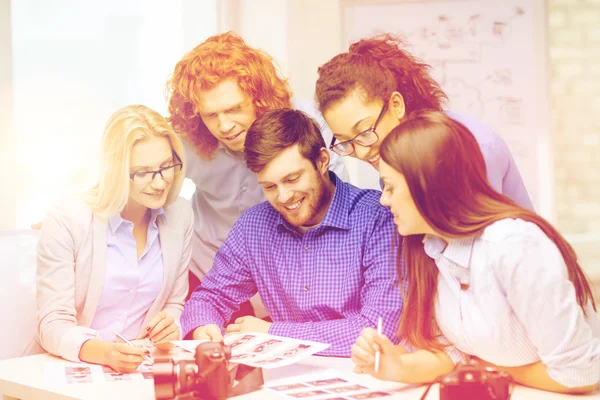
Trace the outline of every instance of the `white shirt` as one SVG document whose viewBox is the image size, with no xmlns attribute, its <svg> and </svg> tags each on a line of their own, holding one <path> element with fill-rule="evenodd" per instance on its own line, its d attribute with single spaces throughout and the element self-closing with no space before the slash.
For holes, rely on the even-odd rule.
<svg viewBox="0 0 600 400">
<path fill-rule="evenodd" d="M 577 302 L 574 288 L 568 277 L 566 265 L 557 247 L 535 224 L 518 219 L 506 219 L 491 224 L 479 235 L 452 240 L 447 244 L 438 237 L 427 235 L 423 241 L 425 251 L 435 262 L 439 270 L 436 318 L 443 335 L 452 345 L 446 350 L 455 363 L 469 354 L 498 365 L 507 366 L 520 366 L 540 361 L 547 366 L 548 374 L 556 381 L 568 387 L 585 386 L 600 382 L 600 317 L 588 304 L 586 317 Z"/>
<path fill-rule="evenodd" d="M 163 284 L 164 266 L 162 250 L 157 222 L 157 218 L 166 218 L 165 212 L 161 209 L 151 210 L 151 219 L 148 227 L 146 243 L 142 256 L 138 259 L 137 254 L 136 240 L 133 234 L 133 223 L 123 219 L 119 213 L 113 216 L 109 221 L 109 228 L 107 232 L 107 249 L 105 278 L 100 299 L 90 327 L 100 334 L 101 338 L 107 341 L 118 341 L 113 332 L 114 330 L 131 340 L 135 339 L 140 331 L 147 313 L 158 296 Z"/>
<path fill-rule="evenodd" d="M 266 200 L 265 196 L 254 172 L 247 168 L 244 160 L 243 153 L 232 152 L 220 142 L 214 158 L 210 160 L 204 160 L 200 158 L 193 147 L 189 143 L 183 142 L 186 154 L 186 176 L 194 182 L 196 189 L 191 200 L 195 218 L 195 232 L 192 247 L 192 261 L 190 265 L 190 270 L 201 279 L 205 276 L 212 267 L 215 254 L 226 238 L 235 221 L 249 208 Z M 293 106 L 311 116 L 319 125 L 327 147 L 333 136 L 314 103 L 293 99 Z M 330 167 L 342 180 L 348 181 L 348 176 L 341 157 L 330 151 L 331 158 Z"/>
</svg>

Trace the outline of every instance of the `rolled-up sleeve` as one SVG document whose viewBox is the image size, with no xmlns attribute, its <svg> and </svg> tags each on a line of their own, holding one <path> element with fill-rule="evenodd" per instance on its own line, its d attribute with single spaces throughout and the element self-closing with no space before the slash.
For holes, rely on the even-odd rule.
<svg viewBox="0 0 600 400">
<path fill-rule="evenodd" d="M 574 285 L 569 279 L 567 268 L 559 249 L 535 224 L 527 223 L 522 235 L 511 238 L 520 245 L 511 247 L 496 264 L 496 273 L 512 308 L 525 329 L 529 339 L 536 348 L 542 363 L 546 365 L 549 376 L 557 382 L 568 387 L 578 387 L 592 385 L 600 382 L 600 337 L 594 335 L 591 322 L 588 318 L 599 318 L 589 306 L 591 314 L 585 315 L 577 301 Z"/>
</svg>

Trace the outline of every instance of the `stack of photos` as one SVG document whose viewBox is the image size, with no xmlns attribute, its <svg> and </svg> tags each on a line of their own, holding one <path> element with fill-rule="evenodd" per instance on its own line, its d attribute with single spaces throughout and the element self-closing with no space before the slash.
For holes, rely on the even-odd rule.
<svg viewBox="0 0 600 400">
<path fill-rule="evenodd" d="M 57 365 L 49 363 L 44 366 L 44 380 L 47 386 L 57 386 L 69 384 L 94 383 L 108 383 L 118 381 L 142 381 L 146 379 L 153 379 L 152 369 L 144 364 L 140 365 L 137 371 L 132 373 L 120 373 L 115 371 L 109 367 L 105 366 L 90 364 L 77 364 Z"/>
<path fill-rule="evenodd" d="M 90 367 L 65 367 L 65 374 L 67 383 L 92 383 L 93 380 Z"/>
<path fill-rule="evenodd" d="M 392 395 L 384 391 L 371 389 L 365 386 L 340 377 L 335 377 L 326 379 L 310 380 L 285 384 L 277 384 L 273 386 L 269 386 L 269 389 L 276 392 L 285 398 L 302 399 L 337 400 L 361 400 L 386 397 Z"/>
<path fill-rule="evenodd" d="M 322 351 L 330 346 L 329 344 L 296 339 L 271 335 L 264 333 L 237 333 L 235 334 L 227 335 L 224 340 L 225 344 L 231 347 L 231 361 L 251 366 L 269 369 L 285 366 L 293 364 L 314 354 Z M 182 340 L 170 342 L 188 351 L 194 353 L 198 345 L 207 340 Z"/>
<path fill-rule="evenodd" d="M 231 361 L 245 364 L 250 366 L 261 367 L 267 369 L 280 367 L 292 364 L 304 359 L 329 347 L 329 344 L 308 341 L 289 338 L 260 333 L 241 333 L 225 337 L 224 343 L 230 346 L 232 350 Z"/>
</svg>

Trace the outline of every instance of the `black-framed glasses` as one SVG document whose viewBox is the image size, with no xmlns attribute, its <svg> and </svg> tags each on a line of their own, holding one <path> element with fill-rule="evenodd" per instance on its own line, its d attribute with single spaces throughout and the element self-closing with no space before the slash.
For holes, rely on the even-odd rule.
<svg viewBox="0 0 600 400">
<path fill-rule="evenodd" d="M 353 139 L 335 144 L 336 139 L 334 135 L 329 148 L 340 156 L 349 156 L 355 152 L 354 142 L 362 146 L 370 146 L 376 143 L 380 139 L 375 130 L 386 111 L 389 103 L 386 100 L 375 122 L 372 127 L 356 135 Z"/>
<path fill-rule="evenodd" d="M 175 163 L 169 166 L 161 168 L 157 170 L 153 171 L 148 171 L 132 173 L 130 174 L 130 178 L 134 183 L 139 184 L 147 184 L 151 182 L 155 179 L 156 175 L 160 175 L 163 180 L 167 181 L 173 178 L 176 173 L 180 172 L 182 168 L 182 164 L 181 160 L 178 155 L 174 151 L 173 155 L 176 161 Z"/>
</svg>

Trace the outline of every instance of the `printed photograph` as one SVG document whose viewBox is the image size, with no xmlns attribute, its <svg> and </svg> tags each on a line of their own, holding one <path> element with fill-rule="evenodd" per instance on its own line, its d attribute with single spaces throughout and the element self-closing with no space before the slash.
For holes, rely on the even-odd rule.
<svg viewBox="0 0 600 400">
<path fill-rule="evenodd" d="M 369 388 L 356 384 L 353 385 L 336 387 L 331 388 L 327 388 L 327 390 L 328 390 L 335 393 L 341 393 L 355 391 L 366 389 L 368 389 Z"/>
<path fill-rule="evenodd" d="M 255 338 L 255 336 L 251 335 L 245 335 L 237 339 L 228 345 L 233 349 L 236 347 L 246 343 L 251 340 Z"/>
<path fill-rule="evenodd" d="M 264 352 L 277 345 L 282 343 L 282 340 L 270 339 L 255 346 L 250 352 L 257 353 L 259 353 Z"/>
<path fill-rule="evenodd" d="M 324 386 L 331 385 L 335 384 L 348 383 L 348 381 L 341 378 L 332 378 L 330 379 L 320 380 L 305 382 L 308 384 L 314 386 Z"/>
<path fill-rule="evenodd" d="M 353 399 L 359 400 L 368 399 L 378 398 L 383 397 L 390 396 L 390 393 L 379 391 L 375 391 L 377 392 L 370 392 L 353 395 L 349 396 Z"/>
<path fill-rule="evenodd" d="M 270 359 L 265 359 L 257 361 L 254 361 L 255 364 L 262 365 L 267 365 L 276 363 L 283 360 L 283 358 L 268 358 Z"/>
<path fill-rule="evenodd" d="M 291 384 L 274 386 L 269 388 L 278 391 L 285 391 L 295 389 L 305 388 L 309 386 L 303 383 L 293 383 Z"/>
<path fill-rule="evenodd" d="M 131 380 L 131 376 L 128 374 L 123 374 L 115 372 L 116 373 L 104 373 L 106 381 L 118 381 Z"/>
<path fill-rule="evenodd" d="M 304 344 L 300 344 L 295 347 L 287 350 L 283 354 L 284 357 L 292 357 L 307 350 L 311 348 L 311 346 L 309 345 Z"/>
<path fill-rule="evenodd" d="M 244 353 L 240 354 L 239 354 L 231 356 L 230 360 L 233 361 L 244 360 L 248 360 L 254 358 L 255 356 L 254 354 Z"/>
<path fill-rule="evenodd" d="M 91 374 L 91 372 L 90 367 L 65 367 L 65 371 L 66 375 L 87 375 Z"/>
<path fill-rule="evenodd" d="M 66 376 L 67 380 L 67 383 L 71 384 L 72 383 L 91 383 L 93 382 L 92 375 L 90 374 L 86 374 L 84 375 L 68 375 Z"/>
<path fill-rule="evenodd" d="M 327 392 L 320 390 L 313 390 L 315 391 L 310 391 L 294 393 L 287 393 L 287 395 L 296 398 L 307 398 L 317 396 L 325 395 L 328 393 Z"/>
</svg>

